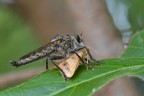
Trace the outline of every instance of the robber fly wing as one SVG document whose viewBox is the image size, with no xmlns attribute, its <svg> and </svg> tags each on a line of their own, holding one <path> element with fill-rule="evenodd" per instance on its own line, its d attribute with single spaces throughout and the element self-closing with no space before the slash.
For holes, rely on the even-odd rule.
<svg viewBox="0 0 144 96">
<path fill-rule="evenodd" d="M 37 53 L 38 51 L 40 54 L 41 51 L 48 48 L 49 47 L 53 46 L 56 41 L 59 41 L 57 40 L 53 42 L 51 42 L 38 48 L 34 50 L 23 56 L 18 59 L 24 59 L 28 57 Z"/>
<path fill-rule="evenodd" d="M 45 44 L 47 45 L 42 46 L 39 48 L 32 51 L 25 55 L 19 58 L 22 59 L 27 58 L 28 57 L 36 53 L 36 52 L 40 52 L 41 50 L 46 48 L 49 44 Z"/>
<path fill-rule="evenodd" d="M 18 61 L 12 60 L 10 63 L 14 66 L 19 67 L 19 66 L 27 64 L 38 60 L 50 55 L 53 51 L 55 51 L 57 44 L 59 41 L 60 40 L 56 40 L 54 41 L 49 43 L 31 52 L 21 57 Z"/>
</svg>

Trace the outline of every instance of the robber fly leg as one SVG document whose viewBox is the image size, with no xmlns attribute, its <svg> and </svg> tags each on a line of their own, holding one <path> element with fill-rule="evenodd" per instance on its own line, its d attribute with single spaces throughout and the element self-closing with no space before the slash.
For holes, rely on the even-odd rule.
<svg viewBox="0 0 144 96">
<path fill-rule="evenodd" d="M 46 57 L 46 70 L 49 70 L 48 63 L 48 57 Z"/>
<path fill-rule="evenodd" d="M 86 48 L 89 56 L 92 61 L 96 61 L 92 56 L 90 53 L 90 51 Z"/>
<path fill-rule="evenodd" d="M 94 59 L 90 53 L 90 51 L 86 48 L 89 56 L 91 60 L 97 63 L 98 64 L 102 65 L 103 63 L 98 61 Z"/>
<path fill-rule="evenodd" d="M 82 63 L 86 63 L 76 52 L 75 53 L 82 62 Z"/>
<path fill-rule="evenodd" d="M 67 77 L 61 68 L 52 61 L 52 62 L 56 67 L 62 74 L 64 78 L 64 79 L 66 82 L 68 78 Z"/>
</svg>

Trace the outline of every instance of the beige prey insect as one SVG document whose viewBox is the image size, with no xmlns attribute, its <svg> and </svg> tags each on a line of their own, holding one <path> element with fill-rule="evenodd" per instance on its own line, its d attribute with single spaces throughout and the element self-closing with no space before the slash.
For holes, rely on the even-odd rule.
<svg viewBox="0 0 144 96">
<path fill-rule="evenodd" d="M 88 49 L 84 48 L 75 53 L 71 55 L 70 56 L 70 57 L 65 60 L 61 63 L 60 62 L 59 66 L 63 71 L 65 74 L 67 78 L 71 78 L 74 74 L 80 63 L 82 63 L 86 65 L 87 67 L 91 67 L 89 64 L 90 59 L 91 60 L 89 52 L 88 54 Z"/>
</svg>

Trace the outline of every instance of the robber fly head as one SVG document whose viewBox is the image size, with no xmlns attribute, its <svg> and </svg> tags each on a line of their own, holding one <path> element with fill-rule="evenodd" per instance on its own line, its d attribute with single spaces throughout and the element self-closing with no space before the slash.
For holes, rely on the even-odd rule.
<svg viewBox="0 0 144 96">
<path fill-rule="evenodd" d="M 81 37 L 79 35 L 75 34 L 74 36 L 78 43 L 81 43 L 82 41 Z"/>
<path fill-rule="evenodd" d="M 76 35 L 72 36 L 71 37 L 73 41 L 74 46 L 74 50 L 77 51 L 80 49 L 84 48 L 85 46 L 83 42 L 82 41 L 81 37 L 79 35 L 75 34 Z"/>
</svg>

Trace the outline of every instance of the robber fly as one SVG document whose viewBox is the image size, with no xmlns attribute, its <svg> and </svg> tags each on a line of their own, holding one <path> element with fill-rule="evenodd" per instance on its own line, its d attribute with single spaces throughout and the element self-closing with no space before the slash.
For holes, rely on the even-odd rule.
<svg viewBox="0 0 144 96">
<path fill-rule="evenodd" d="M 66 60 L 67 61 L 71 59 L 68 59 L 73 57 L 72 54 L 76 54 L 79 59 L 74 59 L 77 60 L 79 60 L 84 61 L 81 54 L 84 54 L 82 53 L 76 53 L 78 52 L 84 48 L 86 48 L 86 47 L 82 41 L 83 40 L 79 37 L 81 36 L 76 35 L 72 36 L 68 35 L 57 35 L 55 36 L 51 39 L 50 43 L 47 44 L 29 53 L 24 56 L 23 56 L 17 61 L 14 60 L 10 62 L 13 66 L 18 67 L 22 65 L 24 65 L 38 60 L 44 58 L 46 58 L 46 69 L 48 69 L 48 59 L 52 60 L 51 61 L 55 66 L 62 74 L 63 75 L 65 80 L 66 80 L 68 76 L 69 77 L 66 72 L 64 72 L 63 68 L 60 66 L 63 66 L 64 63 L 61 63 Z M 77 69 L 75 68 L 74 68 L 75 70 Z M 73 74 L 75 72 L 74 70 Z M 76 61 L 78 62 L 80 61 Z M 71 64 L 70 62 L 69 64 Z"/>
</svg>

